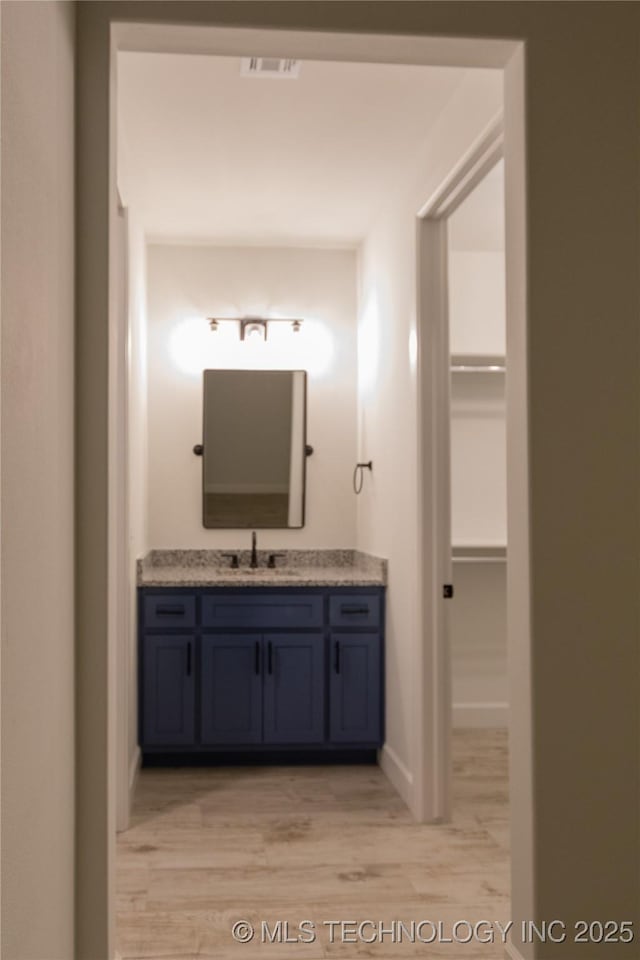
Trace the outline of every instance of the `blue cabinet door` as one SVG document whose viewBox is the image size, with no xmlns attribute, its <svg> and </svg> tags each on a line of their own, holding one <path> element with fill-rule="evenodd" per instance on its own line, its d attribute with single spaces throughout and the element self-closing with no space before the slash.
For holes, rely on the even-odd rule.
<svg viewBox="0 0 640 960">
<path fill-rule="evenodd" d="M 318 743 L 324 741 L 324 636 L 320 634 L 267 635 L 262 641 L 265 656 L 264 673 L 264 743 L 283 744 Z"/>
<path fill-rule="evenodd" d="M 201 686 L 201 741 L 205 745 L 226 744 L 253 744 L 262 742 L 262 641 L 260 635 L 255 634 L 203 635 L 202 641 Z"/>
<path fill-rule="evenodd" d="M 380 640 L 379 634 L 333 633 L 331 637 L 330 722 L 330 738 L 333 743 L 358 743 L 379 744 L 381 739 L 381 673 Z"/>
<path fill-rule="evenodd" d="M 161 746 L 190 745 L 194 743 L 195 729 L 194 694 L 194 637 L 190 635 L 154 635 L 144 637 L 143 698 L 143 744 Z"/>
</svg>

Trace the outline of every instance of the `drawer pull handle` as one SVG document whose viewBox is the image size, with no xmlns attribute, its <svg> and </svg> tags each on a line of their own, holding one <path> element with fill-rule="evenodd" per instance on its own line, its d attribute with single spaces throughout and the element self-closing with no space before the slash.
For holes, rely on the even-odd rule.
<svg viewBox="0 0 640 960">
<path fill-rule="evenodd" d="M 269 641 L 268 646 L 268 673 L 271 674 L 273 673 L 272 648 L 272 643 L 273 642 Z"/>
<path fill-rule="evenodd" d="M 192 666 L 192 644 L 190 640 L 187 645 L 187 653 L 186 672 L 188 677 L 191 676 Z"/>
<path fill-rule="evenodd" d="M 336 674 L 340 674 L 340 642 L 335 640 L 335 649 L 334 666 Z"/>
<path fill-rule="evenodd" d="M 175 605 L 171 606 L 167 605 L 158 605 L 156 608 L 156 614 L 159 616 L 173 616 L 184 615 L 185 611 L 184 605 Z"/>
<path fill-rule="evenodd" d="M 259 676 L 260 670 L 260 641 L 256 640 L 255 645 L 255 674 Z"/>
<path fill-rule="evenodd" d="M 369 608 L 366 606 L 341 606 L 341 613 L 344 615 L 365 615 L 369 613 Z"/>
</svg>

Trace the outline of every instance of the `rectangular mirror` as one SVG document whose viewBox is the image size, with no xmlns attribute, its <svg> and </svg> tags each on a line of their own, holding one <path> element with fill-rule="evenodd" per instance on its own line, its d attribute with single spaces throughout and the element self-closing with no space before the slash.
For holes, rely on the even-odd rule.
<svg viewBox="0 0 640 960">
<path fill-rule="evenodd" d="M 299 528 L 304 526 L 306 457 L 306 371 L 288 371 L 205 370 L 204 375 L 203 460 L 203 525 L 208 528 Z"/>
</svg>

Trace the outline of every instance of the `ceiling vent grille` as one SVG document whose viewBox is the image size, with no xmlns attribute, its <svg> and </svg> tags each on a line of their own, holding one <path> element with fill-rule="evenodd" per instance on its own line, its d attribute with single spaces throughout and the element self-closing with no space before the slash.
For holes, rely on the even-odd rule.
<svg viewBox="0 0 640 960">
<path fill-rule="evenodd" d="M 300 60 L 270 57 L 251 57 L 241 59 L 241 76 L 282 79 L 294 79 L 298 77 L 300 69 Z"/>
</svg>

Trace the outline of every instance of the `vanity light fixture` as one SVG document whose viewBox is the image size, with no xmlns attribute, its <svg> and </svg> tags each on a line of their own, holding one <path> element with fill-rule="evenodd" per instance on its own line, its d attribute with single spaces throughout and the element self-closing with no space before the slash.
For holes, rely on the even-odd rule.
<svg viewBox="0 0 640 960">
<path fill-rule="evenodd" d="M 207 320 L 212 332 L 218 331 L 220 323 L 233 323 L 239 325 L 239 336 L 241 341 L 246 341 L 250 339 L 256 339 L 266 341 L 268 333 L 268 325 L 276 323 L 290 323 L 294 333 L 300 332 L 304 320 L 298 319 L 249 317 L 241 318 L 232 318 L 228 317 L 220 318 L 208 317 Z"/>
</svg>

